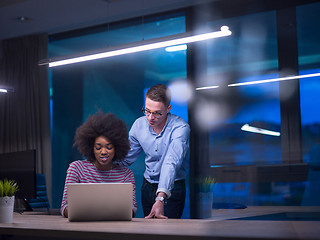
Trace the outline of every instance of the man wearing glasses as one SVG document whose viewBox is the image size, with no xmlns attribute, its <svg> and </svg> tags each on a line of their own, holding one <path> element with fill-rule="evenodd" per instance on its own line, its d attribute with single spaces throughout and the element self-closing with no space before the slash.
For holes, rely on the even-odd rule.
<svg viewBox="0 0 320 240">
<path fill-rule="evenodd" d="M 164 84 L 159 84 L 152 87 L 147 91 L 145 101 L 145 106 L 142 110 L 145 116 L 138 118 L 132 126 L 129 133 L 129 137 L 131 148 L 126 158 L 121 164 L 128 166 L 135 162 L 143 150 L 145 153 L 145 162 L 146 168 L 144 174 L 143 185 L 141 189 L 141 195 L 144 214 L 146 218 L 181 218 L 184 208 L 186 192 L 185 181 L 189 148 L 189 144 L 190 126 L 180 117 L 170 113 L 171 107 L 170 103 L 171 99 L 170 91 Z"/>
</svg>

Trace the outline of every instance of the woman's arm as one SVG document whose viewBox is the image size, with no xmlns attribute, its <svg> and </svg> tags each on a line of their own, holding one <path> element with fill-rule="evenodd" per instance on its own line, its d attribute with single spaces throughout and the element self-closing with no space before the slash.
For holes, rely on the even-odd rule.
<svg viewBox="0 0 320 240">
<path fill-rule="evenodd" d="M 68 169 L 67 170 L 66 178 L 65 183 L 64 189 L 61 206 L 61 215 L 65 217 L 68 217 L 68 209 L 67 194 L 67 185 L 71 183 L 76 183 L 80 182 L 79 173 L 79 166 L 77 166 L 77 161 L 70 164 Z"/>
</svg>

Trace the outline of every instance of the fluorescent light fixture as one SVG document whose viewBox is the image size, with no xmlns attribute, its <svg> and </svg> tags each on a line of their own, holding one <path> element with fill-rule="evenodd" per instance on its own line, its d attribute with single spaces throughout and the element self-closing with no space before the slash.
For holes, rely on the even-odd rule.
<svg viewBox="0 0 320 240">
<path fill-rule="evenodd" d="M 240 86 L 247 85 L 259 84 L 264 83 L 273 82 L 282 81 L 298 79 L 314 77 L 320 76 L 320 73 L 312 73 L 314 74 L 309 74 L 293 76 L 284 77 L 271 79 L 262 80 L 254 81 L 239 83 L 229 84 L 228 87 Z"/>
<path fill-rule="evenodd" d="M 185 50 L 187 49 L 187 45 L 185 44 L 181 44 L 183 45 L 179 45 L 168 47 L 166 47 L 165 50 L 167 52 L 173 52 Z"/>
<path fill-rule="evenodd" d="M 14 88 L 9 86 L 1 85 L 0 86 L 0 93 L 3 93 L 14 92 Z"/>
<path fill-rule="evenodd" d="M 115 56 L 144 51 L 172 46 L 184 44 L 201 41 L 228 36 L 230 36 L 232 33 L 227 26 L 222 26 L 220 31 L 206 33 L 202 34 L 194 35 L 190 35 L 189 33 L 177 34 L 172 36 L 166 37 L 150 40 L 145 40 L 142 42 L 135 43 L 133 47 L 133 44 L 127 45 L 121 48 L 118 46 L 111 48 L 106 49 L 100 52 L 88 54 L 81 56 L 75 56 L 66 58 L 58 59 L 52 59 L 41 61 L 38 65 L 49 65 L 49 67 L 53 67 L 70 64 L 93 60 L 111 57 Z"/>
<path fill-rule="evenodd" d="M 277 78 L 261 80 L 253 81 L 246 82 L 240 83 L 229 84 L 228 87 L 241 86 L 247 85 L 251 85 L 265 83 L 283 81 L 290 80 L 307 78 L 320 76 L 320 73 L 315 73 L 311 74 L 306 74 L 302 75 L 292 76 Z M 202 90 L 218 88 L 220 86 L 216 86 L 212 85 L 214 86 L 209 86 L 196 88 L 196 90 Z"/>
<path fill-rule="evenodd" d="M 274 136 L 280 136 L 280 132 L 278 132 L 267 130 L 264 129 L 251 126 L 248 124 L 246 124 L 241 127 L 241 130 L 254 133 L 269 135 Z"/>
<path fill-rule="evenodd" d="M 206 87 L 199 87 L 195 89 L 197 90 L 205 90 L 218 88 L 220 86 L 208 86 Z"/>
<path fill-rule="evenodd" d="M 14 92 L 14 88 L 9 86 L 4 85 L 0 85 L 0 93 L 5 93 Z"/>
</svg>

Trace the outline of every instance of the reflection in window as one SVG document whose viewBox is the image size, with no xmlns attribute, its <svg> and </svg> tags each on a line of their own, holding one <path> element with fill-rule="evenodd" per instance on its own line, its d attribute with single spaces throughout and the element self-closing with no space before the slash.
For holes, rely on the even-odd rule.
<svg viewBox="0 0 320 240">
<path fill-rule="evenodd" d="M 320 73 L 320 47 L 318 43 L 320 42 L 320 33 L 313 29 L 319 29 L 320 25 L 318 18 L 318 13 L 320 9 L 320 3 L 298 7 L 297 10 L 298 45 L 299 57 L 299 64 L 300 74 Z M 320 109 L 319 111 L 320 101 L 319 95 L 320 91 L 320 77 L 314 77 L 312 78 L 300 79 L 300 94 L 301 116 L 301 121 L 303 137 L 303 160 L 306 162 L 310 162 L 314 157 L 309 155 L 316 152 L 315 148 L 320 142 Z M 318 155 L 319 163 L 320 165 L 320 155 Z"/>
<path fill-rule="evenodd" d="M 266 83 L 246 86 L 228 87 L 227 84 L 268 79 L 278 77 L 275 12 L 269 12 L 260 14 L 251 15 L 218 21 L 209 22 L 208 25 L 212 26 L 227 25 L 232 32 L 232 36 L 222 39 L 217 39 L 207 44 L 206 77 L 197 82 L 198 86 L 213 85 L 219 85 L 217 89 L 199 91 L 199 96 L 202 100 L 199 106 L 205 112 L 207 107 L 210 114 L 203 117 L 201 126 L 207 126 L 209 133 L 209 161 L 211 167 L 231 165 L 272 164 L 282 162 L 281 146 L 281 137 L 277 136 L 262 134 L 256 132 L 244 131 L 245 126 L 249 126 L 253 129 L 261 129 L 280 133 L 280 112 L 279 89 L 278 83 Z"/>
<path fill-rule="evenodd" d="M 320 194 L 319 190 L 320 178 L 320 113 L 319 107 L 320 105 L 320 100 L 319 96 L 320 90 L 320 77 L 314 77 L 312 78 L 300 79 L 300 95 L 301 117 L 302 140 L 303 150 L 303 161 L 309 164 L 308 179 L 302 205 L 320 206 Z M 297 7 L 297 21 L 298 41 L 299 63 L 300 74 L 319 73 L 320 71 L 320 32 L 315 30 L 320 28 L 320 24 L 318 15 L 320 10 L 320 2 L 299 7 Z"/>
<path fill-rule="evenodd" d="M 198 52 L 206 57 L 198 68 L 197 75 L 196 87 L 213 86 L 218 86 L 217 88 L 197 91 L 197 98 L 194 109 L 198 128 L 204 133 L 200 139 L 208 138 L 199 146 L 201 155 L 199 163 L 200 179 L 209 174 L 215 179 L 220 179 L 213 185 L 211 194 L 213 195 L 212 208 L 239 208 L 258 205 L 288 205 L 301 201 L 301 194 L 296 195 L 292 192 L 301 188 L 300 184 L 276 182 L 259 182 L 256 167 L 282 164 L 280 100 L 278 82 L 229 87 L 230 84 L 277 78 L 278 74 L 278 56 L 276 26 L 276 12 L 266 12 L 261 13 L 216 21 L 211 21 L 206 24 L 212 28 L 216 28 L 222 25 L 228 25 L 233 34 L 226 38 L 207 41 L 207 44 L 198 45 Z M 202 205 L 206 202 L 201 192 L 197 197 L 200 217 L 206 211 Z"/>
<path fill-rule="evenodd" d="M 184 17 L 181 13 L 177 13 L 170 16 L 161 16 L 149 19 L 144 19 L 143 25 L 141 20 L 133 21 L 122 23 L 112 24 L 101 27 L 80 31 L 68 37 L 59 35 L 50 37 L 50 45 L 48 55 L 50 58 L 58 56 L 62 56 L 72 54 L 76 54 L 87 51 L 93 51 L 112 46 L 125 44 L 176 34 L 185 32 Z"/>
</svg>

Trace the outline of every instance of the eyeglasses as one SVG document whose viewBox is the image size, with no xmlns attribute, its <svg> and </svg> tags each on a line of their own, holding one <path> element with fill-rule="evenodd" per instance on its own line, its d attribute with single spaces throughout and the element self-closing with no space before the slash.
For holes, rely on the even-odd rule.
<svg viewBox="0 0 320 240">
<path fill-rule="evenodd" d="M 150 116 L 152 113 L 155 118 L 160 118 L 163 114 L 159 112 L 151 112 L 151 111 L 144 108 L 142 108 L 142 112 L 147 116 Z"/>
</svg>

